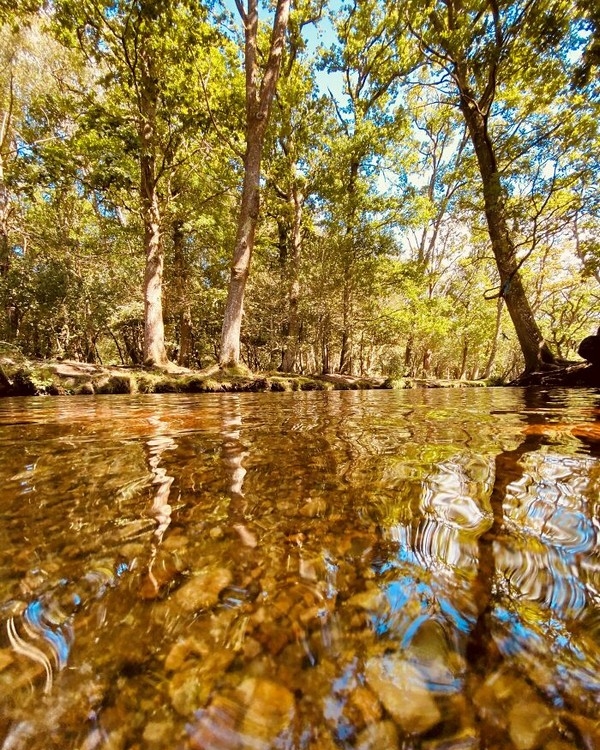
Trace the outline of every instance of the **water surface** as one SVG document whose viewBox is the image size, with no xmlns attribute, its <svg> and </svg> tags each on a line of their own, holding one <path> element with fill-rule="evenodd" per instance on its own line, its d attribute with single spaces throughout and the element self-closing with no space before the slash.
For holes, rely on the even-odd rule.
<svg viewBox="0 0 600 750">
<path fill-rule="evenodd" d="M 600 748 L 600 556 L 598 551 L 600 467 L 600 394 L 593 391 L 524 391 L 512 389 L 443 390 L 6 399 L 0 402 L 0 743 L 2 750 L 169 748 L 219 750 L 368 748 L 562 750 Z"/>
</svg>

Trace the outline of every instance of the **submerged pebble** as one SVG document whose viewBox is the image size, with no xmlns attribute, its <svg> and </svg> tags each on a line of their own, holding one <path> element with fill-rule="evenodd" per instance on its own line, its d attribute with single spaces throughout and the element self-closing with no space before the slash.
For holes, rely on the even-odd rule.
<svg viewBox="0 0 600 750">
<path fill-rule="evenodd" d="M 218 568 L 213 570 L 209 569 L 193 575 L 191 579 L 175 592 L 172 598 L 172 604 L 187 613 L 191 613 L 214 606 L 219 601 L 219 594 L 232 582 L 232 572 L 226 568 Z"/>
<path fill-rule="evenodd" d="M 229 694 L 217 695 L 207 709 L 197 712 L 196 720 L 189 730 L 189 747 L 195 750 L 269 750 L 275 741 L 291 731 L 295 713 L 295 703 L 293 694 L 285 687 L 270 680 L 251 677 L 244 679 L 237 689 Z M 284 743 L 280 746 L 290 746 Z"/>
<path fill-rule="evenodd" d="M 441 713 L 434 699 L 425 684 L 423 677 L 417 668 L 396 654 L 370 658 L 365 665 L 365 677 L 368 684 L 391 716 L 405 732 L 413 734 L 422 734 L 437 724 L 441 718 Z"/>
</svg>

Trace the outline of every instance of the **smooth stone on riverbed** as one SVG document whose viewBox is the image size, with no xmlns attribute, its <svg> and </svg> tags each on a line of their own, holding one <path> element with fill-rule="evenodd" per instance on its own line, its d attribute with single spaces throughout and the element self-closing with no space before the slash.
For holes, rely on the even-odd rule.
<svg viewBox="0 0 600 750">
<path fill-rule="evenodd" d="M 172 603 L 188 614 L 214 606 L 219 601 L 219 595 L 232 581 L 231 571 L 225 568 L 219 568 L 215 570 L 206 570 L 196 574 L 180 588 L 176 591 L 172 598 Z"/>
<path fill-rule="evenodd" d="M 395 750 L 398 746 L 398 733 L 395 724 L 390 721 L 382 721 L 369 726 L 359 735 L 355 746 L 356 750 Z"/>
<path fill-rule="evenodd" d="M 217 649 L 200 660 L 193 662 L 183 662 L 183 670 L 175 672 L 169 682 L 168 691 L 172 706 L 182 716 L 190 716 L 209 700 L 212 690 L 222 674 L 226 671 L 235 657 L 234 652 L 223 649 Z"/>
<path fill-rule="evenodd" d="M 509 725 L 509 734 L 513 744 L 519 750 L 536 750 L 543 747 L 553 724 L 553 718 L 552 714 L 545 704 L 538 700 L 530 698 L 526 701 L 516 701 L 511 707 L 508 715 Z"/>
<path fill-rule="evenodd" d="M 295 715 L 295 702 L 293 694 L 285 687 L 268 679 L 250 677 L 243 680 L 240 686 L 230 694 L 216 696 L 206 710 L 197 711 L 195 724 L 187 728 L 190 734 L 189 747 L 195 750 L 270 750 L 275 747 L 290 747 L 291 737 L 285 737 L 291 728 Z"/>
<path fill-rule="evenodd" d="M 397 655 L 391 654 L 370 658 L 365 665 L 365 675 L 368 685 L 372 689 L 388 712 L 405 733 L 423 734 L 441 721 L 441 713 L 434 699 L 426 687 L 423 677 L 417 668 Z"/>
<path fill-rule="evenodd" d="M 236 692 L 242 695 L 247 708 L 240 729 L 241 734 L 253 740 L 260 740 L 269 746 L 272 741 L 290 727 L 295 711 L 295 702 L 293 694 L 284 686 L 269 680 L 250 677 L 244 680 Z"/>
</svg>

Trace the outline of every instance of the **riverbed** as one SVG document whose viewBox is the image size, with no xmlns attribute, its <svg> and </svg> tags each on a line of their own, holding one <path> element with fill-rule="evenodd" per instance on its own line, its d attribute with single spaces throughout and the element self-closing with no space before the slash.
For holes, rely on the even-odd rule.
<svg viewBox="0 0 600 750">
<path fill-rule="evenodd" d="M 183 750 L 351 749 L 454 750 L 564 750 L 600 748 L 600 395 L 599 391 L 482 388 L 470 390 L 348 391 L 280 393 L 7 398 L 0 403 L 0 749 L 4 750 L 108 750 L 175 748 Z"/>
</svg>

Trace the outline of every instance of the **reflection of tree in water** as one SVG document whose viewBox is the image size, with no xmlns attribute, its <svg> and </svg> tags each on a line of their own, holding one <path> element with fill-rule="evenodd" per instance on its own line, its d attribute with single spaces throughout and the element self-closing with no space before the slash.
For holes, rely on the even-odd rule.
<svg viewBox="0 0 600 750">
<path fill-rule="evenodd" d="M 3 748 L 23 748 L 35 743 L 34 739 L 48 722 L 48 705 L 57 719 L 67 710 L 69 691 L 76 684 L 71 703 L 85 702 L 85 696 L 75 696 L 81 664 L 71 664 L 73 646 L 95 638 L 98 624 L 108 625 L 115 600 L 127 601 L 117 590 L 127 586 L 128 572 L 137 566 L 136 559 L 130 560 L 122 552 L 130 542 L 134 546 L 154 591 L 159 587 L 154 568 L 160 543 L 170 523 L 171 511 L 169 500 L 173 478 L 164 466 L 164 452 L 176 448 L 175 441 L 164 435 L 168 425 L 152 414 L 142 425 L 145 432 L 151 427 L 145 450 L 130 442 L 92 446 L 69 445 L 68 461 L 64 456 L 44 455 L 41 462 L 52 465 L 53 472 L 39 478 L 33 488 L 37 494 L 37 517 L 33 511 L 23 519 L 16 515 L 13 527 L 21 524 L 41 538 L 40 549 L 46 550 L 46 560 L 20 580 L 19 570 L 10 571 L 19 585 L 14 587 L 17 598 L 0 603 L 0 652 L 8 662 L 8 668 L 0 671 L 0 743 Z M 56 494 L 65 512 L 44 515 L 44 511 Z M 67 490 L 59 494 L 49 481 L 60 476 Z M 151 505 L 140 504 L 140 494 L 147 491 L 151 499 Z M 70 472 L 57 472 L 55 465 L 58 461 L 70 467 Z M 38 688 L 43 688 L 48 704 L 40 704 Z M 80 532 L 74 541 L 72 530 Z M 36 561 L 30 554 L 30 564 Z"/>
<path fill-rule="evenodd" d="M 479 561 L 474 593 L 479 615 L 468 642 L 467 654 L 474 671 L 471 684 L 476 705 L 497 701 L 497 711 L 479 711 L 488 735 L 501 738 L 506 730 L 517 747 L 522 737 L 534 747 L 552 731 L 553 724 L 574 741 L 594 748 L 600 735 L 586 716 L 595 717 L 600 703 L 600 645 L 583 623 L 598 619 L 600 599 L 598 591 L 585 576 L 585 567 L 592 562 L 598 534 L 593 518 L 598 489 L 591 478 L 597 461 L 575 453 L 570 456 L 551 451 L 553 425 L 538 413 L 541 405 L 533 392 L 525 403 L 530 411 L 523 441 L 515 449 L 501 452 L 495 459 L 495 481 L 490 500 L 493 513 L 493 525 L 479 538 Z M 591 442 L 592 453 L 599 447 Z"/>
<path fill-rule="evenodd" d="M 541 438 L 538 434 L 527 437 L 519 446 L 511 451 L 504 451 L 495 457 L 495 480 L 490 499 L 493 520 L 491 526 L 479 537 L 478 550 L 479 561 L 474 586 L 474 593 L 477 610 L 477 619 L 469 638 L 468 655 L 471 664 L 484 669 L 497 662 L 499 654 L 494 650 L 494 643 L 490 636 L 488 619 L 494 606 L 493 591 L 496 569 L 494 546 L 500 540 L 504 524 L 504 503 L 509 485 L 523 476 L 523 467 L 519 462 L 524 454 L 537 450 L 541 443 Z"/>
</svg>

